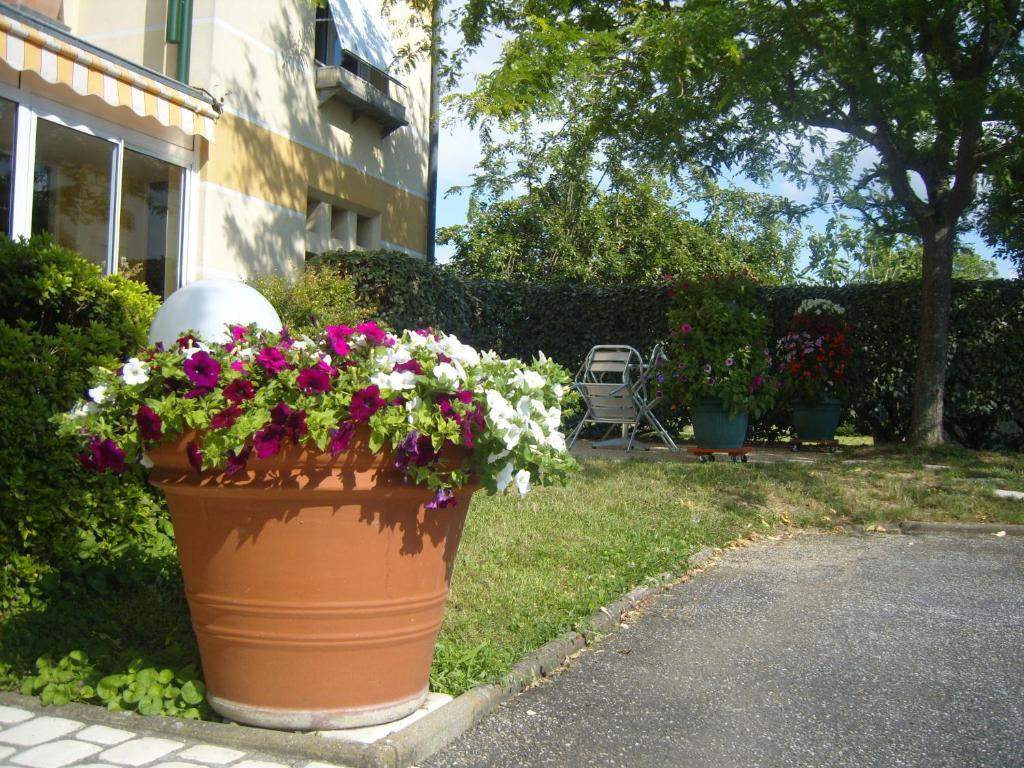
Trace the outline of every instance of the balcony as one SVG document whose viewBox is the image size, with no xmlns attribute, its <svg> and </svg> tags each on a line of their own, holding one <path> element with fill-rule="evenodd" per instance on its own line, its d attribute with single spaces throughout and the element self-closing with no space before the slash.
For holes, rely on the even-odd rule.
<svg viewBox="0 0 1024 768">
<path fill-rule="evenodd" d="M 381 138 L 386 137 L 398 129 L 408 125 L 405 106 L 378 89 L 367 80 L 340 66 L 318 66 L 315 73 L 318 97 L 321 104 L 333 99 L 340 101 L 351 108 L 354 120 L 365 117 L 377 122 L 381 127 Z"/>
</svg>

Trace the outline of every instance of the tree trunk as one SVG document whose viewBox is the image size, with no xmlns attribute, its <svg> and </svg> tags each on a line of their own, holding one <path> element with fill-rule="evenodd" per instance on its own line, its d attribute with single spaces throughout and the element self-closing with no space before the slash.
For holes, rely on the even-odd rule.
<svg viewBox="0 0 1024 768">
<path fill-rule="evenodd" d="M 917 362 L 915 371 L 909 440 L 913 445 L 936 446 L 944 442 L 943 422 L 944 394 L 947 364 L 951 310 L 953 249 L 955 228 L 948 226 L 929 227 L 923 234 L 923 273 Z"/>
</svg>

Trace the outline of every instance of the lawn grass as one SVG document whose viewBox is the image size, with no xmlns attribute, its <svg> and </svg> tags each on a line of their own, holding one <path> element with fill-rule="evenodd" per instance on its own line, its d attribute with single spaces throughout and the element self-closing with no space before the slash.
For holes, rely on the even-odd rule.
<svg viewBox="0 0 1024 768">
<path fill-rule="evenodd" d="M 842 453 L 792 457 L 816 459 L 811 463 L 750 463 L 587 459 L 567 488 L 539 488 L 526 497 L 475 494 L 454 573 L 451 596 L 432 672 L 433 689 L 457 694 L 479 683 L 500 678 L 516 660 L 578 624 L 598 608 L 662 572 L 683 573 L 690 555 L 708 544 L 717 546 L 753 533 L 767 534 L 790 525 L 832 530 L 853 524 L 890 524 L 906 519 L 1024 523 L 1024 503 L 995 497 L 994 488 L 1024 491 L 1024 465 L 1019 454 L 980 453 L 951 449 L 927 452 L 898 448 L 844 445 Z M 14 688 L 34 670 L 34 659 L 47 653 L 55 662 L 72 650 L 85 650 L 99 674 L 119 673 L 136 656 L 152 665 L 179 667 L 198 662 L 172 546 L 164 538 L 127 547 L 119 563 L 64 576 L 40 605 L 0 620 L 0 687 Z"/>
<path fill-rule="evenodd" d="M 844 448 L 842 454 L 816 454 L 816 462 L 760 464 L 587 460 L 568 488 L 540 488 L 524 498 L 475 496 L 453 579 L 451 596 L 434 667 L 433 687 L 456 694 L 476 683 L 497 677 L 519 658 L 577 624 L 595 610 L 658 573 L 685 571 L 688 556 L 705 545 L 720 545 L 753 532 L 765 534 L 786 525 L 834 529 L 851 524 L 891 524 L 904 519 L 1024 523 L 1024 503 L 995 497 L 993 487 L 1024 491 L 1024 466 L 1019 455 L 945 450 L 931 452 L 869 447 Z"/>
</svg>

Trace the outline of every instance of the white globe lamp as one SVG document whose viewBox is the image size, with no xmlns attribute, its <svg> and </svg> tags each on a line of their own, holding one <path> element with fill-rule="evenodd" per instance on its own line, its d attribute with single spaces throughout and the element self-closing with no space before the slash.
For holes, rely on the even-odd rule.
<svg viewBox="0 0 1024 768">
<path fill-rule="evenodd" d="M 225 342 L 229 338 L 228 325 L 247 325 L 255 323 L 258 327 L 275 332 L 280 331 L 282 322 L 270 302 L 255 289 L 241 282 L 227 279 L 205 279 L 190 284 L 172 293 L 157 312 L 149 331 L 148 340 L 151 345 L 162 341 L 165 348 L 171 348 L 186 331 L 194 331 L 204 342 Z"/>
</svg>

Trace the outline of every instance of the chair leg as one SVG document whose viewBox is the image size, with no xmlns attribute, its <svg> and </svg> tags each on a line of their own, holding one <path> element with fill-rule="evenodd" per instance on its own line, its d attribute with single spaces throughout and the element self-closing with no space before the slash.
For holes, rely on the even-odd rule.
<svg viewBox="0 0 1024 768">
<path fill-rule="evenodd" d="M 649 408 L 645 408 L 641 414 L 642 418 L 654 429 L 660 438 L 670 450 L 678 450 L 677 446 L 668 432 Z"/>
<path fill-rule="evenodd" d="M 587 418 L 590 414 L 588 410 L 573 431 L 567 445 L 567 449 L 571 450 L 583 427 L 587 422 Z"/>
</svg>

